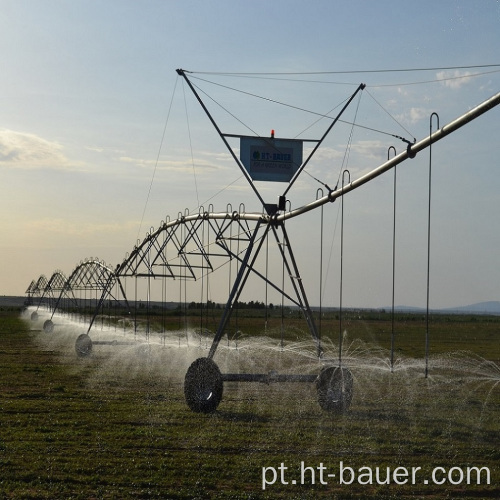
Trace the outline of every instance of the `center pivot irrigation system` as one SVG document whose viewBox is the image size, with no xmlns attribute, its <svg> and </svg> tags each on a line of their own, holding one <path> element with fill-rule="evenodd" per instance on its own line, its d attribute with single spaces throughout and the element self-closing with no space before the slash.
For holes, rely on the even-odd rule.
<svg viewBox="0 0 500 500">
<path fill-rule="evenodd" d="M 287 194 L 327 136 L 356 96 L 366 87 L 362 83 L 350 97 L 319 139 L 307 141 L 314 144 L 311 151 L 303 161 L 303 140 L 274 138 L 274 130 L 269 138 L 228 134 L 222 132 L 184 70 L 178 68 L 177 73 L 184 79 L 211 122 L 261 204 L 261 212 L 246 212 L 244 205 L 233 211 L 229 204 L 225 212 L 215 212 L 210 204 L 207 211 L 202 207 L 195 214 L 179 213 L 175 220 L 168 219 L 156 230 L 151 230 L 114 270 L 95 260 L 81 263 L 64 284 L 58 282 L 59 297 L 53 309 L 54 314 L 62 297 L 79 288 L 101 293 L 86 334 L 81 334 L 76 341 L 76 350 L 79 357 L 91 354 L 93 344 L 106 342 L 92 342 L 89 333 L 106 300 L 122 298 L 130 311 L 123 284 L 125 278 L 143 278 L 147 279 L 148 301 L 151 281 L 165 282 L 168 278 L 181 281 L 193 280 L 200 281 L 208 296 L 210 274 L 230 261 L 237 263 L 237 271 L 230 278 L 229 295 L 216 330 L 207 356 L 196 359 L 188 369 L 185 376 L 184 391 L 186 402 L 193 411 L 207 413 L 216 410 L 222 398 L 224 382 L 304 382 L 316 384 L 319 404 L 326 411 L 341 413 L 349 408 L 353 394 L 353 375 L 342 359 L 342 331 L 339 335 L 339 359 L 327 359 L 323 354 L 320 335 L 308 300 L 306 291 L 285 225 L 286 221 L 330 203 L 386 172 L 483 114 L 500 103 L 500 92 L 443 127 L 432 132 L 432 115 L 429 135 L 417 142 L 404 140 L 407 148 L 370 172 L 352 181 L 345 182 L 342 175 L 342 185 L 331 190 L 326 184 L 327 194 L 322 193 L 313 201 L 293 210 L 289 206 Z M 239 373 L 222 373 L 214 359 L 236 305 L 250 276 L 257 277 L 296 307 L 302 312 L 315 345 L 318 358 L 322 366 L 319 374 Z M 283 267 L 283 280 L 270 278 L 267 267 L 268 240 L 275 242 Z M 274 203 L 267 203 L 254 181 L 285 182 L 287 187 Z M 236 155 L 227 138 L 240 138 L 240 158 Z M 27 292 L 29 296 L 40 295 L 40 283 L 33 282 Z M 266 254 L 266 267 L 261 271 L 256 262 L 260 254 Z M 44 323 L 44 329 L 48 332 L 53 330 L 52 318 Z M 45 284 L 45 291 L 53 291 L 50 285 Z"/>
</svg>

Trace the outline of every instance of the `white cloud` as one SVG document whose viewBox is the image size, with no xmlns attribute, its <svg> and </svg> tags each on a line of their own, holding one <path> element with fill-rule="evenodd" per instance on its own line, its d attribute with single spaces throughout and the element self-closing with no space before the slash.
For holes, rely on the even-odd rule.
<svg viewBox="0 0 500 500">
<path fill-rule="evenodd" d="M 378 159 L 387 154 L 387 147 L 383 142 L 376 140 L 363 140 L 359 141 L 354 141 L 351 146 L 349 154 L 349 159 L 351 159 L 354 154 L 357 160 L 363 159 L 368 160 Z M 346 149 L 342 150 L 326 147 L 318 149 L 314 156 L 314 164 L 323 164 L 330 167 L 332 164 L 339 165 L 346 155 Z"/>
<path fill-rule="evenodd" d="M 206 159 L 197 157 L 193 160 L 189 157 L 182 159 L 175 159 L 161 160 L 157 161 L 153 159 L 136 158 L 125 156 L 119 157 L 119 161 L 137 166 L 137 167 L 142 168 L 152 169 L 156 166 L 158 170 L 178 172 L 188 173 L 192 174 L 194 168 L 197 174 L 203 174 L 208 172 L 212 173 L 226 167 L 227 164 L 227 157 L 224 162 L 226 165 L 216 164 L 210 156 L 212 155 L 207 154 L 208 158 Z M 221 158 L 215 154 L 214 159 L 218 162 L 222 163 Z"/>
<path fill-rule="evenodd" d="M 336 161 L 343 158 L 345 152 L 334 148 L 325 146 L 319 148 L 315 153 L 313 157 L 313 161 L 317 162 L 330 161 Z M 304 148 L 304 159 L 312 152 L 312 148 Z"/>
<path fill-rule="evenodd" d="M 471 79 L 472 72 L 468 71 L 463 72 L 456 70 L 452 72 L 448 71 L 441 71 L 436 74 L 437 79 L 441 81 L 441 85 L 451 89 L 457 89 L 468 83 Z"/>
<path fill-rule="evenodd" d="M 352 148 L 352 152 L 358 154 L 361 158 L 365 159 L 374 160 L 378 160 L 387 156 L 387 144 L 377 140 L 364 140 L 362 141 L 358 141 L 353 143 Z"/>
<path fill-rule="evenodd" d="M 97 223 L 81 221 L 77 221 L 59 218 L 44 218 L 26 222 L 26 226 L 29 234 L 40 233 L 45 235 L 49 234 L 56 235 L 68 235 L 74 237 L 81 237 L 86 239 L 92 236 L 115 234 L 120 234 L 136 228 L 139 222 L 130 220 L 120 223 Z"/>
<path fill-rule="evenodd" d="M 406 124 L 413 124 L 417 123 L 423 119 L 425 119 L 429 117 L 431 113 L 429 110 L 423 107 L 412 107 L 407 111 L 402 114 L 397 115 L 396 118 L 399 122 Z"/>
<path fill-rule="evenodd" d="M 47 140 L 33 134 L 4 129 L 0 129 L 0 166 L 4 166 L 20 168 L 50 168 L 55 169 L 68 168 L 70 164 L 63 151 L 63 147 L 59 143 Z"/>
<path fill-rule="evenodd" d="M 417 107 L 411 107 L 408 114 L 409 114 L 408 118 L 410 123 L 414 124 L 423 119 L 429 117 L 430 113 L 425 108 Z"/>
</svg>

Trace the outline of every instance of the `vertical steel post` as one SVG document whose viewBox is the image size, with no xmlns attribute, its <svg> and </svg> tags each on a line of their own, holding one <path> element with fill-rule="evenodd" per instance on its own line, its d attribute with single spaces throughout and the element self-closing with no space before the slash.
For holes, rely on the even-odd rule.
<svg viewBox="0 0 500 500">
<path fill-rule="evenodd" d="M 339 309 L 339 367 L 341 367 L 342 361 L 343 333 L 342 330 L 343 296 L 343 242 L 344 236 L 343 232 L 344 222 L 344 197 L 342 194 L 341 205 L 341 237 L 340 264 L 340 286 Z M 349 170 L 345 169 L 342 175 L 342 191 L 343 191 L 345 183 L 344 181 L 346 172 L 348 175 L 350 184 L 350 174 Z"/>
<path fill-rule="evenodd" d="M 391 325 L 391 342 L 390 365 L 391 373 L 393 372 L 394 366 L 394 357 L 395 335 L 395 251 L 396 229 L 396 199 L 397 175 L 396 177 L 397 169 L 395 165 L 394 169 L 393 202 L 393 230 L 392 253 L 392 302 Z M 396 157 L 396 149 L 392 146 L 388 148 L 387 157 L 389 161 L 390 152 L 393 151 Z"/>
<path fill-rule="evenodd" d="M 431 183 L 432 161 L 432 140 L 429 141 L 429 164 L 428 187 L 428 216 L 427 239 L 427 277 L 426 310 L 426 324 L 425 347 L 425 378 L 428 378 L 429 364 L 429 344 L 430 340 L 429 331 L 429 313 L 430 291 L 430 267 L 431 235 Z M 437 121 L 437 127 L 439 130 L 439 117 L 437 113 L 432 113 L 430 117 L 430 128 L 429 137 L 432 138 L 432 127 L 433 117 L 436 117 Z"/>
<path fill-rule="evenodd" d="M 251 237 L 240 267 L 232 288 L 220 321 L 209 352 L 208 358 L 212 359 L 214 356 L 220 341 L 224 333 L 225 328 L 231 316 L 233 308 L 234 302 L 238 299 L 251 270 L 251 266 L 255 260 L 263 243 L 264 239 L 263 237 L 252 260 L 252 264 L 249 266 L 250 257 L 253 251 L 256 240 L 256 237 L 261 225 L 261 221 L 258 221 Z M 269 226 L 267 226 L 266 233 L 269 231 Z"/>
</svg>

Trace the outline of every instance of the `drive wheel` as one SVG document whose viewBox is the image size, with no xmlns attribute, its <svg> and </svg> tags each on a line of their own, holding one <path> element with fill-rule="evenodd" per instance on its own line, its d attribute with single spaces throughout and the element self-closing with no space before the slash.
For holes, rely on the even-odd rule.
<svg viewBox="0 0 500 500">
<path fill-rule="evenodd" d="M 316 384 L 318 395 L 318 401 L 322 409 L 329 412 L 337 414 L 345 413 L 349 408 L 352 400 L 353 392 L 353 378 L 349 369 L 341 367 L 327 367 L 322 370 L 317 379 Z"/>
<path fill-rule="evenodd" d="M 222 398 L 223 390 L 223 382 L 222 375 L 218 367 L 214 361 L 208 358 L 199 358 L 192 363 L 187 372 L 185 377 L 184 390 L 185 397 L 187 404 L 192 411 L 200 413 L 210 413 L 216 410 Z"/>
<path fill-rule="evenodd" d="M 92 341 L 88 334 L 82 334 L 77 337 L 75 344 L 75 348 L 77 356 L 82 358 L 90 355 L 92 351 Z"/>
<path fill-rule="evenodd" d="M 54 325 L 52 321 L 49 319 L 45 321 L 43 325 L 43 329 L 45 333 L 52 333 L 54 329 Z"/>
</svg>

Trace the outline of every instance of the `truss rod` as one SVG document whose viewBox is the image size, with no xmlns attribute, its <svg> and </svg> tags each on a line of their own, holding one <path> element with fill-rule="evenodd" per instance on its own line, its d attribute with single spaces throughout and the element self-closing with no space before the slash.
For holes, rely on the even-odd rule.
<svg viewBox="0 0 500 500">
<path fill-rule="evenodd" d="M 178 75 L 182 76 L 187 83 L 193 93 L 219 135 L 226 146 L 226 147 L 252 188 L 258 198 L 264 207 L 265 203 L 259 192 L 252 181 L 250 176 L 242 164 L 239 160 L 215 121 L 205 105 L 199 95 L 194 88 L 191 82 L 187 77 L 183 69 L 176 69 Z"/>
<path fill-rule="evenodd" d="M 354 99 L 358 92 L 362 91 L 366 86 L 365 84 L 360 84 L 356 90 L 348 100 L 336 117 L 332 122 L 325 132 L 321 138 L 317 143 L 307 158 L 300 167 L 294 175 L 285 191 L 284 190 L 283 196 L 285 196 L 291 188 L 294 183 L 306 166 L 310 160 L 322 143 L 333 127 L 338 121 L 344 112 L 350 104 Z"/>
<path fill-rule="evenodd" d="M 216 333 L 211 346 L 208 356 L 211 360 L 214 356 L 225 329 L 226 325 L 230 318 L 232 313 L 234 303 L 238 298 L 244 286 L 250 272 L 253 266 L 252 265 L 259 252 L 255 252 L 252 263 L 249 267 L 249 262 L 256 243 L 258 233 L 260 226 L 260 221 L 254 229 L 253 233 L 243 259 L 242 264 L 235 280 Z M 262 246 L 263 238 L 262 238 L 258 245 L 258 250 Z M 269 226 L 267 226 L 266 231 L 269 231 Z"/>
<path fill-rule="evenodd" d="M 282 221 L 312 210 L 334 200 L 359 187 L 389 170 L 409 158 L 412 158 L 419 152 L 480 116 L 499 104 L 500 104 L 500 92 L 490 98 L 418 142 L 412 145 L 408 145 L 407 149 L 370 172 L 353 181 L 339 189 L 332 191 L 327 195 L 301 207 L 275 216 L 277 221 Z"/>
</svg>

